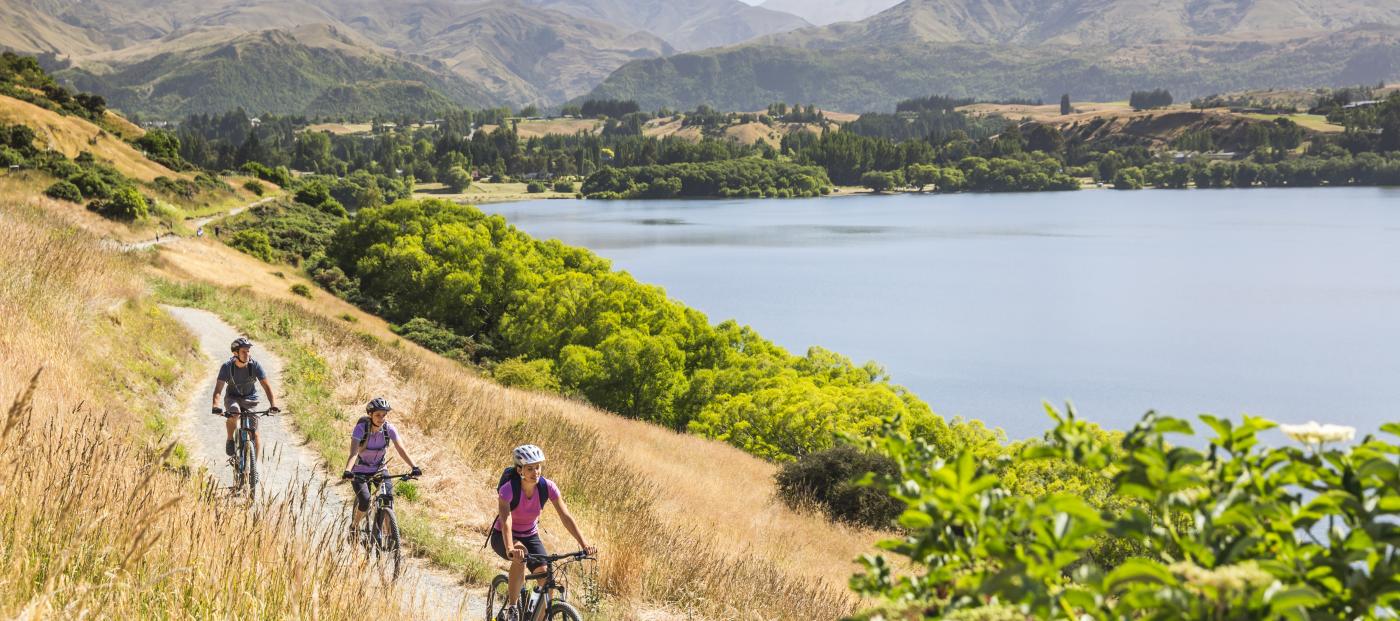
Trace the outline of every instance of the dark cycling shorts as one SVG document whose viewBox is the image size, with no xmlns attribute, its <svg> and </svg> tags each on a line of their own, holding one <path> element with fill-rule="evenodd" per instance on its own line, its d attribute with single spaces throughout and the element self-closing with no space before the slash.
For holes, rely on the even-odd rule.
<svg viewBox="0 0 1400 621">
<path fill-rule="evenodd" d="M 547 552 L 538 534 L 526 536 L 515 536 L 513 540 L 519 542 L 526 548 L 527 554 L 540 555 L 547 555 Z M 501 531 L 493 529 L 490 540 L 491 548 L 502 558 L 508 560 Z M 532 572 L 539 567 L 543 567 L 544 563 L 531 562 L 526 564 Z"/>
<path fill-rule="evenodd" d="M 243 411 L 257 411 L 259 402 L 255 400 L 249 400 L 236 398 L 225 395 L 224 402 L 224 411 L 230 414 L 237 414 Z M 258 428 L 258 424 L 260 417 L 250 417 L 251 428 L 256 432 Z"/>
<path fill-rule="evenodd" d="M 358 511 L 363 512 L 368 511 L 370 503 L 372 490 L 370 481 L 361 479 L 352 479 L 352 485 L 356 498 L 356 506 Z M 380 471 L 381 474 L 387 474 L 387 471 Z M 359 475 L 364 473 L 355 473 Z"/>
</svg>

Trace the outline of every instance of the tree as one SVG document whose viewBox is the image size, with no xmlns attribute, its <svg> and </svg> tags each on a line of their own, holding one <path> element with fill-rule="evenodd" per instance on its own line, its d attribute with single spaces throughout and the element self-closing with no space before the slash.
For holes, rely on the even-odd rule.
<svg viewBox="0 0 1400 621">
<path fill-rule="evenodd" d="M 1073 111 L 1071 104 L 1069 95 L 1067 93 L 1062 95 L 1060 102 L 1060 115 L 1070 115 Z"/>
<path fill-rule="evenodd" d="M 1131 107 L 1136 110 L 1143 110 L 1170 106 L 1173 101 L 1171 94 L 1165 89 L 1155 89 L 1151 91 L 1133 91 L 1130 96 L 1129 102 Z"/>
<path fill-rule="evenodd" d="M 872 190 L 876 193 L 882 193 L 901 185 L 898 172 L 878 171 L 868 171 L 861 176 L 861 185 Z"/>
<path fill-rule="evenodd" d="M 905 171 L 905 178 L 908 185 L 918 188 L 918 192 L 923 192 L 928 185 L 933 185 L 937 184 L 940 178 L 940 168 L 931 164 L 911 164 Z"/>
<path fill-rule="evenodd" d="M 1130 190 L 1141 189 L 1144 184 L 1143 173 L 1142 169 L 1135 167 L 1127 167 L 1117 171 L 1113 179 L 1113 188 L 1121 190 Z"/>
<path fill-rule="evenodd" d="M 462 166 L 454 166 L 447 171 L 444 181 L 448 188 L 455 193 L 461 193 L 467 190 L 470 186 L 472 182 L 472 176 Z"/>
</svg>

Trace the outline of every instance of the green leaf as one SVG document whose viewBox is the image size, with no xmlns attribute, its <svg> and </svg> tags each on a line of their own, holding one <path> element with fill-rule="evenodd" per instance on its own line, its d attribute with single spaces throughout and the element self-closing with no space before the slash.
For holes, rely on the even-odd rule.
<svg viewBox="0 0 1400 621">
<path fill-rule="evenodd" d="M 1164 566 L 1157 562 L 1151 560 L 1139 558 L 1130 558 L 1113 570 L 1106 579 L 1105 586 L 1108 591 L 1115 592 L 1122 586 L 1136 582 L 1140 582 L 1167 585 L 1175 585 L 1178 581 Z"/>
</svg>

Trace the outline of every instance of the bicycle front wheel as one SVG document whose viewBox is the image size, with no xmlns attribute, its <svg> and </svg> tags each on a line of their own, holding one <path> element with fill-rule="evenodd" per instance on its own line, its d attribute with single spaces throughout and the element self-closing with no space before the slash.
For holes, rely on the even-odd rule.
<svg viewBox="0 0 1400 621">
<path fill-rule="evenodd" d="M 379 513 L 377 521 L 378 533 L 377 541 L 380 554 L 380 561 L 387 572 L 389 580 L 395 580 L 400 576 L 402 554 L 395 514 L 392 510 L 383 509 Z"/>
<path fill-rule="evenodd" d="M 244 486 L 247 482 L 249 477 L 249 465 L 251 461 L 248 454 L 248 442 L 244 436 L 240 433 L 236 456 L 236 467 L 234 486 L 234 494 L 241 494 Z"/>
<path fill-rule="evenodd" d="M 486 596 L 486 621 L 496 621 L 496 617 L 505 606 L 508 600 L 509 584 L 508 576 L 504 575 L 497 575 L 492 581 Z"/>
<path fill-rule="evenodd" d="M 554 602 L 547 610 L 546 621 L 581 621 L 581 616 L 577 610 L 568 602 Z"/>
<path fill-rule="evenodd" d="M 255 496 L 257 485 L 259 481 L 259 476 L 256 453 L 254 446 L 250 438 L 245 437 L 244 446 L 247 457 L 246 464 L 247 482 L 250 500 Z"/>
</svg>

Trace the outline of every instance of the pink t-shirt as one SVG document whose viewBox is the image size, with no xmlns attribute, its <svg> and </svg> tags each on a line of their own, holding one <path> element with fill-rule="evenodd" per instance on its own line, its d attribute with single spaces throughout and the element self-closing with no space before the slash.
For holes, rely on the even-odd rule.
<svg viewBox="0 0 1400 621">
<path fill-rule="evenodd" d="M 512 523 L 512 531 L 515 536 L 522 537 L 536 534 L 538 530 L 538 523 L 542 510 L 540 499 L 536 497 L 541 491 L 537 485 L 536 496 L 527 497 L 523 488 L 521 492 L 520 501 L 511 513 Z M 511 483 L 508 481 L 497 490 L 499 499 L 509 503 L 513 495 Z M 563 497 L 553 482 L 544 477 L 543 481 L 548 488 L 550 501 L 556 501 Z M 493 526 L 493 530 L 501 530 L 499 516 Z"/>
</svg>

